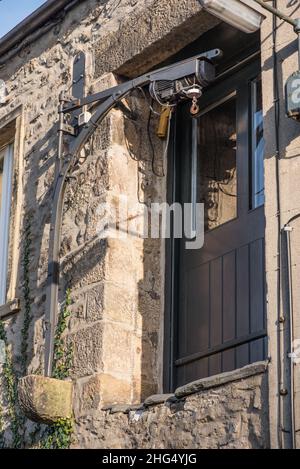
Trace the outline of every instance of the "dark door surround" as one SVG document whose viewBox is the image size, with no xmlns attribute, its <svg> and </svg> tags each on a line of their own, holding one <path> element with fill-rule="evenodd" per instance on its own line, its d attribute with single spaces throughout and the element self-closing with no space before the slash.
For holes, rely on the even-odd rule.
<svg viewBox="0 0 300 469">
<path fill-rule="evenodd" d="M 177 325 L 179 301 L 178 295 L 179 287 L 179 276 L 180 258 L 178 244 L 178 240 L 171 239 L 166 242 L 166 303 L 165 326 L 165 347 L 164 390 L 173 391 L 176 386 L 182 383 L 176 379 L 176 367 L 183 366 L 187 363 L 199 360 L 203 357 L 211 357 L 224 352 L 248 347 L 249 343 L 262 343 L 265 355 L 265 319 L 263 319 L 263 326 L 246 334 L 241 334 L 221 344 L 208 347 L 205 351 L 200 351 L 191 357 L 177 357 L 176 352 L 178 337 Z M 260 255 L 264 259 L 264 208 L 260 207 L 250 211 L 248 207 L 250 190 L 248 184 L 244 182 L 249 179 L 249 166 L 241 165 L 238 158 L 237 163 L 240 175 L 238 182 L 238 219 L 229 222 L 222 227 L 225 236 L 228 240 L 227 253 L 239 246 L 243 251 L 243 245 L 236 246 L 235 239 L 230 236 L 230 231 L 234 222 L 242 237 L 246 235 L 246 243 L 258 240 L 257 248 L 253 252 L 254 256 Z M 246 147 L 248 156 L 250 146 L 249 135 L 249 80 L 253 79 L 259 74 L 260 68 L 259 61 L 253 61 L 233 75 L 205 92 L 201 104 L 202 109 L 234 93 L 239 87 L 239 104 L 237 108 L 237 123 L 240 130 L 241 139 L 238 144 Z M 178 111 L 172 130 L 172 136 L 168 172 L 168 203 L 180 200 L 180 190 L 178 182 L 180 179 L 178 161 L 178 120 L 182 111 Z M 245 224 L 237 222 L 241 216 L 248 216 L 248 226 L 245 232 Z M 195 258 L 193 254 L 189 260 L 193 264 Z M 185 135 L 191 135 L 191 130 L 186 130 Z M 214 259 L 209 256 L 205 260 L 209 262 Z M 186 139 L 185 146 L 190 143 Z M 241 256 L 246 254 L 241 251 Z M 197 375 L 192 378 L 197 380 Z M 244 113 L 247 108 L 248 113 Z"/>
</svg>

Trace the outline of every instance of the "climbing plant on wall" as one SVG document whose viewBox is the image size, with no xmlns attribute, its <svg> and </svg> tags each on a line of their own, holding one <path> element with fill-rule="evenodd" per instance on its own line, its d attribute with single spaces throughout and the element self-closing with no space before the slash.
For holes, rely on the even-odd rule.
<svg viewBox="0 0 300 469">
<path fill-rule="evenodd" d="M 72 361 L 73 352 L 73 348 L 71 344 L 66 345 L 66 344 L 63 338 L 63 335 L 67 328 L 69 319 L 71 315 L 70 309 L 69 308 L 71 304 L 71 293 L 70 289 L 67 289 L 66 294 L 65 303 L 58 320 L 58 323 L 56 329 L 54 341 L 54 348 L 53 367 L 52 374 L 53 378 L 61 379 L 65 379 L 69 377 Z"/>
<path fill-rule="evenodd" d="M 31 319 L 31 305 L 30 282 L 30 258 L 31 236 L 31 220 L 29 219 L 26 224 L 24 232 L 24 246 L 22 263 L 23 271 L 23 284 L 22 288 L 23 296 L 24 311 L 23 318 L 23 324 L 21 332 L 21 371 L 23 376 L 26 375 L 27 370 L 28 354 L 28 344 L 29 330 Z"/>
<path fill-rule="evenodd" d="M 54 341 L 54 351 L 52 377 L 58 379 L 65 379 L 69 377 L 70 373 L 73 355 L 73 348 L 71 344 L 67 344 L 63 337 L 64 332 L 66 331 L 71 314 L 70 310 L 71 300 L 71 292 L 68 288 L 66 295 L 64 306 L 59 317 L 56 329 Z M 40 447 L 44 449 L 65 449 L 69 448 L 72 441 L 73 429 L 74 424 L 73 419 L 60 419 L 55 423 L 47 427 L 41 440 Z"/>
<path fill-rule="evenodd" d="M 7 339 L 7 337 L 3 321 L 0 321 L 0 338 L 3 342 L 5 347 L 5 361 L 3 365 L 2 376 L 3 401 L 7 404 L 8 414 L 10 421 L 10 425 L 12 436 L 12 442 L 13 448 L 20 448 L 22 443 L 21 434 L 21 428 L 22 418 L 18 404 L 17 387 L 17 377 L 14 370 L 11 352 Z M 1 439 L 3 447 L 5 447 L 6 443 L 4 435 L 3 420 L 2 425 Z"/>
<path fill-rule="evenodd" d="M 1 402 L 0 404 L 0 449 L 3 449 L 5 446 L 4 429 L 3 414 L 3 410 Z"/>
<path fill-rule="evenodd" d="M 5 414 L 9 419 L 9 425 L 12 436 L 12 443 L 8 445 L 14 448 L 22 448 L 25 444 L 26 419 L 21 411 L 18 404 L 17 383 L 18 377 L 27 375 L 28 357 L 28 348 L 29 330 L 32 317 L 31 310 L 32 301 L 30 288 L 31 222 L 31 218 L 27 216 L 27 221 L 24 229 L 22 262 L 23 276 L 22 290 L 23 296 L 22 307 L 23 305 L 23 319 L 20 342 L 19 372 L 17 372 L 14 366 L 12 356 L 12 351 L 7 339 L 4 323 L 0 320 L 0 340 L 4 342 L 5 361 L 2 367 L 2 372 L 0 377 L 1 383 L 2 396 L 0 400 L 0 447 L 6 447 L 8 444 L 5 438 L 4 411 L 1 404 L 1 400 L 6 410 Z M 73 351 L 72 344 L 67 344 L 63 337 L 68 325 L 70 316 L 71 292 L 68 288 L 66 292 L 66 298 L 57 324 L 54 341 L 54 357 L 52 374 L 53 378 L 62 379 L 67 379 L 70 373 Z M 41 425 L 37 425 L 31 434 L 32 440 L 32 446 L 37 446 L 41 448 L 69 448 L 72 440 L 73 428 L 73 419 L 61 419 L 54 424 L 45 428 L 41 435 Z"/>
<path fill-rule="evenodd" d="M 27 371 L 28 351 L 28 336 L 31 317 L 31 304 L 29 267 L 30 259 L 31 231 L 31 217 L 27 216 L 23 239 L 24 239 L 22 260 L 23 276 L 23 283 L 22 287 L 23 297 L 23 321 L 21 333 L 20 356 L 18 360 L 20 366 L 19 372 L 16 371 L 13 361 L 12 354 L 12 350 L 8 342 L 4 322 L 0 320 L 0 339 L 4 344 L 5 360 L 2 369 L 1 377 L 2 383 L 2 399 L 7 409 L 7 413 L 10 423 L 10 428 L 12 436 L 12 448 L 20 448 L 24 445 L 25 425 L 26 419 L 19 407 L 18 400 L 17 385 L 18 377 L 25 375 Z M 5 436 L 3 409 L 1 405 L 0 412 L 0 446 L 5 447 L 7 444 Z"/>
</svg>

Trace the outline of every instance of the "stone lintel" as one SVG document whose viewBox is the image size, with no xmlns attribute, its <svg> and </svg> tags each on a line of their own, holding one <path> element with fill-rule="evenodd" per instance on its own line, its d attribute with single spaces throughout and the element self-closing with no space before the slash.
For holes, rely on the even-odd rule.
<svg viewBox="0 0 300 469">
<path fill-rule="evenodd" d="M 198 0 L 154 0 L 143 9 L 125 18 L 118 31 L 114 31 L 103 38 L 95 46 L 95 75 L 99 77 L 105 73 L 113 71 L 123 76 L 130 77 L 135 77 L 146 72 L 176 53 L 185 46 L 198 38 L 205 32 L 217 25 L 220 21 L 203 10 Z"/>
</svg>

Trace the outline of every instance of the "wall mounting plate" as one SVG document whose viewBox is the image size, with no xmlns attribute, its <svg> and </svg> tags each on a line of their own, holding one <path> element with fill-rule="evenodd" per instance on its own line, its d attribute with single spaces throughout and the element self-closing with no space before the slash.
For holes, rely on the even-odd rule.
<svg viewBox="0 0 300 469">
<path fill-rule="evenodd" d="M 286 83 L 285 91 L 286 99 L 286 113 L 289 118 L 293 118 L 295 120 L 300 121 L 300 71 L 296 71 L 289 77 Z"/>
</svg>

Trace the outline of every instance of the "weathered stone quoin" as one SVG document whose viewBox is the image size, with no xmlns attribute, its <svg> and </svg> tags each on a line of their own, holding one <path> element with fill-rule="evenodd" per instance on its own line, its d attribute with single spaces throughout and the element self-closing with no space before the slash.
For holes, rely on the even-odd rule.
<svg viewBox="0 0 300 469">
<path fill-rule="evenodd" d="M 170 163 L 162 140 L 157 137 L 158 117 L 149 111 L 150 97 L 137 89 L 123 101 L 124 106 L 111 111 L 87 143 L 69 180 L 64 203 L 60 257 L 59 310 L 65 309 L 66 291 L 70 291 L 70 303 L 60 343 L 69 362 L 68 377 L 58 380 L 44 377 L 45 313 L 49 237 L 57 140 L 59 93 L 71 89 L 74 57 L 81 51 L 86 55 L 85 94 L 101 91 L 151 70 L 198 53 L 193 45 L 205 34 L 220 26 L 220 21 L 202 9 L 198 0 L 86 0 L 71 2 L 13 47 L 0 54 L 0 78 L 5 84 L 5 100 L 0 100 L 0 148 L 14 139 L 13 191 L 10 224 L 7 301 L 0 309 L 0 317 L 6 335 L 0 338 L 0 394 L 1 432 L 8 447 L 13 447 L 14 433 L 6 389 L 4 369 L 10 356 L 15 380 L 19 379 L 17 412 L 27 417 L 19 430 L 24 448 L 37 446 L 45 428 L 37 426 L 36 421 L 51 425 L 61 419 L 74 419 L 72 448 L 260 448 L 279 447 L 278 431 L 289 418 L 285 412 L 278 418 L 279 399 L 289 399 L 279 394 L 280 369 L 288 369 L 286 342 L 278 343 L 278 310 L 283 309 L 288 298 L 278 298 L 278 208 L 276 204 L 276 157 L 274 120 L 272 18 L 268 13 L 262 26 L 260 40 L 262 73 L 265 149 L 266 234 L 265 238 L 266 280 L 267 360 L 244 366 L 170 390 L 164 386 L 166 335 L 165 313 L 170 306 L 167 294 L 168 256 L 165 239 L 142 238 L 135 235 L 144 204 L 168 201 Z M 299 123 L 285 118 L 283 91 L 286 78 L 298 68 L 294 33 L 289 25 L 284 24 L 277 33 L 281 126 L 279 130 L 281 158 L 278 171 L 282 179 L 281 196 L 282 225 L 299 212 L 300 203 Z M 98 207 L 106 203 L 115 204 L 121 196 L 127 196 L 128 237 L 96 237 L 102 214 Z M 293 279 L 299 278 L 300 243 L 293 234 Z M 297 429 L 299 425 L 299 385 L 294 390 Z M 299 310 L 300 293 L 294 284 L 294 311 Z M 290 15 L 294 9 L 281 0 L 277 5 Z M 299 334 L 300 318 L 298 314 L 294 320 L 294 338 Z M 295 381 L 299 380 L 299 365 L 295 365 Z M 295 234 L 300 226 L 296 219 L 293 226 Z M 284 378 L 283 388 L 289 387 L 288 379 Z"/>
</svg>

